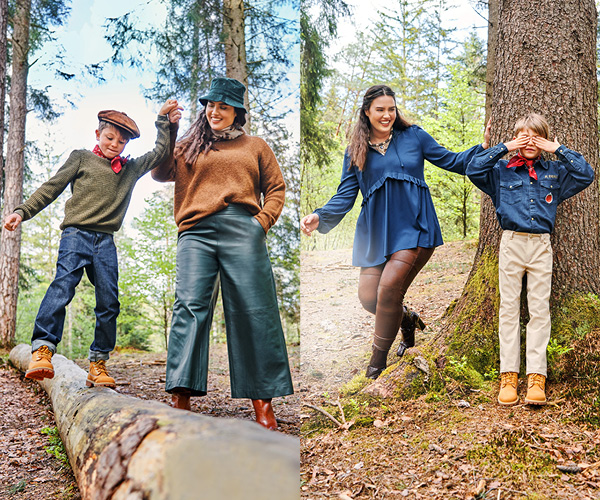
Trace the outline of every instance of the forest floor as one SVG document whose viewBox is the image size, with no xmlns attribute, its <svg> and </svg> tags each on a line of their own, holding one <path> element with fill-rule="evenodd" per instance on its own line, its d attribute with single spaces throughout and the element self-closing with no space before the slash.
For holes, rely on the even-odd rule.
<svg viewBox="0 0 600 500">
<path fill-rule="evenodd" d="M 0 500 L 79 500 L 80 496 L 75 479 L 69 465 L 60 459 L 67 459 L 60 444 L 56 447 L 47 433 L 56 432 L 51 404 L 45 392 L 37 382 L 25 378 L 7 363 L 8 352 L 1 352 L 0 368 Z M 116 380 L 117 392 L 139 398 L 158 401 L 168 404 L 170 397 L 164 390 L 166 353 L 137 352 L 114 352 L 108 364 L 109 372 Z M 192 398 L 192 411 L 215 417 L 254 420 L 254 412 L 250 400 L 230 398 L 227 351 L 225 343 L 211 346 L 207 397 Z M 280 431 L 298 437 L 300 425 L 300 398 L 298 390 L 295 395 L 274 399 L 273 404 Z M 299 376 L 299 346 L 288 346 L 292 375 L 296 386 Z M 74 360 L 86 371 L 90 363 L 86 360 Z"/>
<path fill-rule="evenodd" d="M 494 380 L 483 390 L 430 394 L 408 401 L 389 399 L 378 401 L 348 395 L 350 386 L 365 369 L 370 355 L 374 318 L 361 308 L 357 297 L 358 269 L 351 266 L 351 250 L 304 252 L 301 261 L 301 305 L 302 380 L 301 489 L 303 498 L 316 499 L 481 499 L 547 499 L 600 499 L 600 431 L 582 422 L 582 412 L 576 402 L 563 398 L 564 388 L 548 386 L 549 406 L 533 407 L 522 404 L 507 408 L 499 406 L 496 401 L 498 383 Z M 427 326 L 424 333 L 417 332 L 417 345 L 440 330 L 442 314 L 453 299 L 459 297 L 471 266 L 475 248 L 475 242 L 455 242 L 440 247 L 409 289 L 405 303 L 421 314 Z M 328 412 L 343 425 L 338 425 L 316 408 Z M 519 393 L 522 402 L 526 388 L 520 380 Z M 394 363 L 395 344 L 387 361 Z"/>
</svg>

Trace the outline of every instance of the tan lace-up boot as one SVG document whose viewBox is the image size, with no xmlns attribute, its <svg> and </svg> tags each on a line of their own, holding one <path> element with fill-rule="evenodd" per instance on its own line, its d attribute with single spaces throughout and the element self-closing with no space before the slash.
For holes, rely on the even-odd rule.
<svg viewBox="0 0 600 500">
<path fill-rule="evenodd" d="M 54 370 L 51 361 L 53 354 L 47 346 L 43 345 L 32 353 L 32 357 L 27 370 L 25 377 L 37 380 L 42 380 L 45 378 L 54 378 Z"/>
<path fill-rule="evenodd" d="M 109 375 L 106 366 L 106 360 L 99 360 L 94 362 L 90 362 L 90 366 L 89 371 L 87 378 L 86 385 L 89 387 L 96 385 L 97 386 L 103 386 L 113 388 L 117 387 L 116 386 L 115 380 Z"/>
<path fill-rule="evenodd" d="M 518 401 L 517 389 L 518 377 L 518 373 L 514 372 L 502 372 L 501 375 L 500 390 L 498 396 L 498 403 L 501 405 L 505 405 L 507 406 L 516 404 Z"/>
<path fill-rule="evenodd" d="M 545 393 L 545 386 L 546 378 L 544 375 L 536 373 L 532 373 L 528 375 L 528 388 L 527 393 L 525 399 L 525 404 L 540 405 L 545 405 L 547 401 Z"/>
</svg>

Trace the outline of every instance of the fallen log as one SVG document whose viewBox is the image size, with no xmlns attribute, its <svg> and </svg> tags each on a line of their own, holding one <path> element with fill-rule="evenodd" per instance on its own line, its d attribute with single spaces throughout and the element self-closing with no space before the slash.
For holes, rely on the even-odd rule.
<svg viewBox="0 0 600 500">
<path fill-rule="evenodd" d="M 86 372 L 60 354 L 52 357 L 56 377 L 39 382 L 50 397 L 59 431 L 84 500 L 253 500 L 284 500 L 299 499 L 299 439 L 267 430 L 250 421 L 215 418 L 175 409 L 159 402 L 145 401 L 119 394 L 111 389 L 99 387 L 85 388 Z M 31 356 L 31 345 L 21 344 L 12 349 L 9 356 L 11 364 L 25 372 Z"/>
</svg>

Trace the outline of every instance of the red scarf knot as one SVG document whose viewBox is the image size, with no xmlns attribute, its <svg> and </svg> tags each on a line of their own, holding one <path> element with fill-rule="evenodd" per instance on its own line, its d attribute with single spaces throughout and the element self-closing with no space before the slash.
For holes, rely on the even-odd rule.
<svg viewBox="0 0 600 500">
<path fill-rule="evenodd" d="M 534 164 L 539 160 L 539 156 L 533 159 L 528 159 L 524 157 L 519 154 L 517 154 L 510 159 L 507 165 L 507 168 L 525 166 L 527 167 L 530 177 L 536 180 L 538 179 L 537 174 L 534 169 Z"/>
<path fill-rule="evenodd" d="M 119 155 L 110 160 L 111 163 L 111 167 L 114 172 L 118 174 L 129 159 L 129 157 L 122 157 Z M 93 153 L 102 158 L 108 159 L 103 153 L 97 144 L 93 149 Z"/>
</svg>

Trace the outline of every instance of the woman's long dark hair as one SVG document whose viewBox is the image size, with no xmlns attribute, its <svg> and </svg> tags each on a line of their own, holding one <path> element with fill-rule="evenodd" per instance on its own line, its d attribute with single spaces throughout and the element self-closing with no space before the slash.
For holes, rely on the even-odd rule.
<svg viewBox="0 0 600 500">
<path fill-rule="evenodd" d="M 357 122 L 354 126 L 350 139 L 349 150 L 351 160 L 350 165 L 354 165 L 361 171 L 364 169 L 369 145 L 368 144 L 371 127 L 370 121 L 365 112 L 369 109 L 374 99 L 383 96 L 390 96 L 396 98 L 394 91 L 389 87 L 385 85 L 376 85 L 369 88 L 365 93 Z M 411 126 L 411 125 L 400 113 L 396 105 L 396 117 L 392 128 L 398 130 L 403 130 Z"/>
<path fill-rule="evenodd" d="M 216 139 L 213 133 L 206 115 L 206 108 L 202 108 L 198 118 L 190 127 L 181 139 L 176 144 L 174 154 L 177 157 L 182 156 L 187 166 L 193 165 L 200 154 L 207 155 L 210 150 L 219 151 L 215 145 Z M 241 108 L 235 108 L 235 116 L 233 126 L 241 128 L 246 124 L 246 110 Z"/>
</svg>

